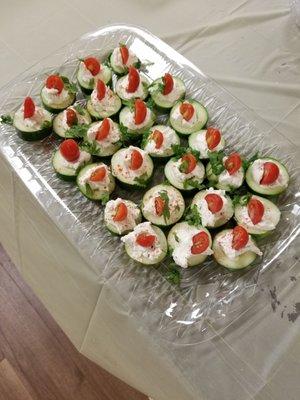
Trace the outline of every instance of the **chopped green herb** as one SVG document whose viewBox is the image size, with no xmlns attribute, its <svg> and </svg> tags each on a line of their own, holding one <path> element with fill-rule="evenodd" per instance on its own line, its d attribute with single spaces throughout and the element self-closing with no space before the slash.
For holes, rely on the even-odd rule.
<svg viewBox="0 0 300 400">
<path fill-rule="evenodd" d="M 47 120 L 46 120 L 42 123 L 41 128 L 42 129 L 48 129 L 52 126 L 52 122 Z"/>
<path fill-rule="evenodd" d="M 66 132 L 66 137 L 77 138 L 81 138 L 85 137 L 86 134 L 89 127 L 90 126 L 86 124 L 83 124 L 79 125 L 74 125 L 69 129 Z"/>
<path fill-rule="evenodd" d="M 191 177 L 193 178 L 186 179 L 183 184 L 184 185 L 184 189 L 188 189 L 191 185 L 194 188 L 201 190 L 206 188 L 206 186 L 198 181 L 195 177 Z"/>
<path fill-rule="evenodd" d="M 167 280 L 171 283 L 177 285 L 179 285 L 181 280 L 181 273 L 178 266 L 174 263 L 170 263 L 168 270 L 165 275 Z"/>
<path fill-rule="evenodd" d="M 189 162 L 187 160 L 183 160 L 180 165 L 179 167 L 179 171 L 182 173 L 187 173 L 187 171 L 189 167 Z"/>
<path fill-rule="evenodd" d="M 152 112 L 155 107 L 155 103 L 152 98 L 149 98 L 146 103 L 146 105 Z"/>
<path fill-rule="evenodd" d="M 101 150 L 100 152 L 99 146 L 96 141 L 91 142 L 93 143 L 86 141 L 85 140 L 81 146 L 82 149 L 93 155 L 100 155 Z"/>
<path fill-rule="evenodd" d="M 246 171 L 252 162 L 259 158 L 259 154 L 258 152 L 256 153 L 248 160 L 243 160 L 243 169 Z"/>
<path fill-rule="evenodd" d="M 201 226 L 202 220 L 201 222 L 201 217 L 198 210 L 197 206 L 195 204 L 187 208 L 184 217 L 185 221 L 190 225 L 192 225 L 197 226 L 195 227 Z"/>
<path fill-rule="evenodd" d="M 81 115 L 85 115 L 85 109 L 80 105 L 78 104 L 74 106 L 74 109 Z"/>
<path fill-rule="evenodd" d="M 149 179 L 149 178 L 146 172 L 139 177 L 136 177 L 134 180 L 138 185 L 142 187 L 146 187 L 148 183 Z"/>
<path fill-rule="evenodd" d="M 135 99 L 131 99 L 129 100 L 124 100 L 123 103 L 125 105 L 128 107 L 129 107 L 132 112 L 135 110 Z"/>
<path fill-rule="evenodd" d="M 148 131 L 146 131 L 143 133 L 143 137 L 141 143 L 141 148 L 144 148 L 146 145 L 148 141 L 149 137 L 152 133 L 151 129 L 150 131 L 149 129 Z"/>
<path fill-rule="evenodd" d="M 238 205 L 238 204 L 242 206 L 247 205 L 251 197 L 251 194 L 249 193 L 241 196 L 236 194 L 233 198 L 232 201 L 232 202 L 234 206 Z"/>
<path fill-rule="evenodd" d="M 121 123 L 120 122 L 119 127 L 121 134 L 121 141 L 125 144 L 132 141 L 132 135 L 128 132 L 128 128 L 124 125 Z"/>
<path fill-rule="evenodd" d="M 208 152 L 208 154 L 210 162 L 212 169 L 213 174 L 218 175 L 220 175 L 225 169 L 224 165 L 223 164 L 223 159 L 225 155 L 223 151 L 218 151 L 220 152 Z"/>
<path fill-rule="evenodd" d="M 70 81 L 68 77 L 64 76 L 60 76 L 64 83 L 65 88 L 71 93 L 74 94 L 78 93 L 77 92 L 77 85 L 75 83 L 71 82 Z"/>
<path fill-rule="evenodd" d="M 12 125 L 13 125 L 13 119 L 10 115 L 6 114 L 8 115 L 1 115 L 0 120 L 0 122 L 5 124 Z"/>
<path fill-rule="evenodd" d="M 167 221 L 170 217 L 169 201 L 169 197 L 167 191 L 161 191 L 163 192 L 159 192 L 159 196 L 161 197 L 164 202 L 164 206 L 162 215 L 163 215 L 165 223 L 167 223 Z"/>
<path fill-rule="evenodd" d="M 109 200 L 109 195 L 110 194 L 107 193 L 103 194 L 103 195 L 101 199 L 102 206 L 103 205 L 105 205 Z"/>
<path fill-rule="evenodd" d="M 200 152 L 197 151 L 189 147 L 185 147 L 178 144 L 174 144 L 176 145 L 172 145 L 171 147 L 174 153 L 174 158 L 177 159 L 181 158 L 183 155 L 187 154 L 191 154 L 198 160 L 199 160 Z"/>
</svg>

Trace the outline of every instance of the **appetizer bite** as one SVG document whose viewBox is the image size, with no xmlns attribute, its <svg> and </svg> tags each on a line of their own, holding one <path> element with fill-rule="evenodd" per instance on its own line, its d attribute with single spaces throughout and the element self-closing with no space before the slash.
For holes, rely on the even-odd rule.
<svg viewBox="0 0 300 400">
<path fill-rule="evenodd" d="M 143 188 L 147 186 L 152 176 L 154 167 L 152 160 L 149 155 L 138 147 L 131 146 L 128 148 L 123 148 L 119 150 L 112 156 L 111 163 L 112 173 L 118 180 L 122 184 L 129 187 L 138 189 Z"/>
<path fill-rule="evenodd" d="M 91 159 L 91 155 L 87 152 L 81 149 L 80 148 L 75 140 L 71 139 L 65 139 L 60 145 L 58 150 L 54 154 L 52 160 L 53 167 L 56 173 L 61 179 L 66 180 L 75 180 L 78 174 L 80 169 L 88 163 L 89 163 Z"/>
<path fill-rule="evenodd" d="M 129 72 L 126 76 L 119 78 L 116 84 L 116 92 L 121 99 L 126 102 L 136 98 L 145 99 L 148 95 L 148 80 L 144 76 L 140 75 L 139 71 L 134 67 L 130 67 Z"/>
<path fill-rule="evenodd" d="M 127 235 L 122 237 L 121 240 L 125 245 L 125 250 L 132 259 L 145 265 L 153 265 L 157 264 L 162 261 L 165 257 L 167 253 L 168 248 L 166 238 L 162 230 L 156 226 L 153 225 L 149 222 L 145 222 L 136 226 L 132 232 Z"/>
<path fill-rule="evenodd" d="M 153 82 L 149 88 L 149 91 L 154 102 L 157 107 L 161 109 L 166 110 L 173 107 L 176 102 L 181 99 L 184 98 L 186 90 L 184 82 L 180 78 L 173 76 L 169 73 L 167 73 L 162 77 L 157 79 Z"/>
<path fill-rule="evenodd" d="M 242 161 L 241 156 L 237 153 L 233 153 L 226 157 L 222 151 L 220 152 L 214 152 L 209 154 L 210 161 L 206 167 L 206 172 L 207 178 L 212 186 L 227 191 L 231 191 L 238 188 L 243 185 L 244 177 L 244 170 Z"/>
<path fill-rule="evenodd" d="M 232 202 L 229 196 L 225 192 L 224 190 L 218 190 L 211 188 L 198 192 L 194 197 L 191 204 L 196 206 L 196 210 L 198 211 L 202 226 L 212 228 L 216 228 L 226 223 L 230 220 L 233 215 L 234 211 Z"/>
<path fill-rule="evenodd" d="M 175 154 L 174 153 L 173 146 L 180 145 L 180 138 L 176 133 L 170 126 L 160 125 L 156 125 L 151 127 L 149 131 L 144 135 L 141 147 L 152 157 L 157 158 L 167 158 Z"/>
<path fill-rule="evenodd" d="M 97 120 L 109 117 L 114 115 L 118 113 L 122 105 L 120 98 L 101 80 L 97 80 L 95 87 L 91 94 L 91 96 L 87 103 L 87 109 L 90 114 L 93 118 Z"/>
<path fill-rule="evenodd" d="M 21 108 L 16 111 L 13 118 L 13 125 L 16 129 L 19 136 L 24 140 L 28 141 L 32 141 L 39 140 L 44 138 L 50 134 L 52 130 L 52 115 L 46 110 L 36 105 L 31 97 L 26 97 Z"/>
<path fill-rule="evenodd" d="M 49 111 L 53 113 L 58 113 L 71 105 L 75 102 L 76 96 L 76 86 L 70 82 L 68 78 L 63 76 L 57 75 L 50 75 L 46 80 L 45 84 L 41 91 L 41 99 L 44 107 Z"/>
<path fill-rule="evenodd" d="M 77 183 L 78 187 L 82 194 L 88 198 L 88 199 L 97 201 L 99 200 L 105 203 L 108 201 L 110 195 L 113 191 L 115 187 L 115 182 L 114 178 L 111 173 L 110 168 L 106 164 L 102 163 L 92 163 L 82 168 L 78 174 L 77 179 Z"/>
<path fill-rule="evenodd" d="M 126 140 L 134 140 L 138 138 L 154 124 L 156 116 L 143 100 L 137 98 L 134 102 L 133 107 L 124 107 L 121 111 L 119 115 L 119 122 Z"/>
<path fill-rule="evenodd" d="M 118 235 L 123 235 L 128 233 L 134 229 L 142 220 L 141 212 L 138 206 L 133 202 L 129 200 L 125 200 L 120 198 L 115 199 L 117 200 L 112 200 L 108 201 L 105 207 L 104 214 L 104 221 L 107 228 L 111 233 Z"/>
<path fill-rule="evenodd" d="M 236 270 L 244 268 L 250 265 L 256 259 L 257 255 L 261 256 L 262 253 L 246 230 L 246 229 L 239 225 L 232 229 L 227 229 L 220 232 L 216 235 L 213 241 L 213 247 L 212 245 L 215 260 L 221 265 L 227 268 Z"/>
<path fill-rule="evenodd" d="M 276 227 L 279 222 L 281 215 L 280 211 L 276 205 L 271 201 L 259 196 L 251 195 L 251 196 L 246 203 L 242 205 L 238 203 L 235 207 L 234 214 L 236 220 L 238 224 L 246 229 L 248 233 L 253 234 L 259 236 L 264 236 L 271 232 L 275 230 Z"/>
<path fill-rule="evenodd" d="M 185 203 L 183 198 L 181 194 L 177 189 L 170 185 L 166 184 L 161 184 L 153 187 L 144 194 L 142 201 L 141 210 L 144 218 L 156 225 L 161 226 L 168 226 L 173 224 L 180 220 L 184 212 L 185 208 Z"/>
<path fill-rule="evenodd" d="M 167 238 L 169 247 L 172 253 L 172 257 L 176 264 L 183 268 L 195 266 L 204 262 L 208 255 L 214 254 L 211 248 L 212 244 L 212 240 L 209 231 L 203 227 L 190 225 L 186 222 L 180 222 L 173 226 L 170 231 Z"/>
<path fill-rule="evenodd" d="M 285 191 L 288 186 L 289 182 L 289 176 L 286 167 L 280 162 L 272 158 L 259 158 L 252 162 L 248 168 L 246 172 L 246 181 L 249 187 L 254 191 L 261 194 L 268 195 L 277 195 Z"/>
<path fill-rule="evenodd" d="M 183 135 L 188 135 L 192 133 L 200 130 L 206 125 L 208 118 L 208 114 L 206 108 L 196 100 L 185 100 L 176 102 L 170 112 L 170 122 L 171 126 L 175 129 L 175 131 Z"/>
<path fill-rule="evenodd" d="M 82 125 L 87 125 L 91 123 L 91 118 L 87 110 L 78 105 L 74 105 L 69 107 L 60 113 L 54 118 L 53 123 L 53 131 L 59 136 L 63 138 L 73 137 L 72 134 L 68 137 L 68 132 L 71 128 L 78 127 Z"/>
<path fill-rule="evenodd" d="M 118 124 L 109 118 L 105 118 L 101 121 L 97 122 L 91 124 L 87 131 L 85 136 L 84 143 L 90 154 L 102 157 L 112 156 L 122 145 L 121 140 L 121 133 Z"/>
<path fill-rule="evenodd" d="M 216 152 L 223 150 L 225 146 L 225 140 L 221 134 L 220 130 L 209 126 L 206 130 L 202 130 L 195 132 L 190 135 L 188 141 L 190 149 L 191 148 L 194 150 L 199 151 L 201 159 L 209 159 L 209 152 L 215 151 Z"/>
<path fill-rule="evenodd" d="M 128 69 L 131 67 L 139 68 L 141 63 L 137 56 L 135 55 L 133 51 L 128 48 L 125 44 L 120 44 L 119 47 L 116 47 L 111 54 L 110 59 L 110 63 L 112 68 L 115 73 L 120 75 L 126 73 L 127 73 Z"/>
<path fill-rule="evenodd" d="M 111 69 L 107 66 L 100 63 L 100 60 L 94 57 L 88 57 L 81 60 L 78 69 L 77 76 L 77 80 L 80 87 L 83 93 L 87 94 L 91 94 L 94 88 L 95 84 L 98 80 L 102 80 L 106 85 L 111 81 L 112 75 Z"/>
</svg>

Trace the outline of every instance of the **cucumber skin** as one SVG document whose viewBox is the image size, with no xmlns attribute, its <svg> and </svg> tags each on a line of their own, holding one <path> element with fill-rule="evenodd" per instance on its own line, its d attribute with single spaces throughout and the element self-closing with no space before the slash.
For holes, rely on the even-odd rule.
<svg viewBox="0 0 300 400">
<path fill-rule="evenodd" d="M 62 180 L 64 181 L 71 182 L 75 182 L 77 177 L 77 175 L 65 175 L 61 174 L 56 171 L 55 172 L 57 177 Z"/>
<path fill-rule="evenodd" d="M 74 96 L 71 103 L 66 106 L 67 107 L 61 108 L 54 108 L 44 103 L 42 96 L 41 95 L 41 100 L 44 108 L 48 111 L 54 114 L 57 114 L 64 110 L 70 106 L 73 105 L 76 100 L 76 96 L 74 93 L 73 97 Z"/>
<path fill-rule="evenodd" d="M 24 132 L 16 128 L 15 128 L 19 137 L 25 141 L 36 141 L 41 140 L 45 138 L 51 134 L 52 130 L 52 125 L 48 128 L 47 128 L 33 132 Z"/>
<path fill-rule="evenodd" d="M 193 101 L 200 104 L 203 109 L 205 110 L 206 114 L 206 120 L 204 124 L 200 126 L 199 126 L 193 131 L 189 133 L 185 133 L 181 131 L 178 130 L 178 128 L 174 127 L 172 123 L 172 121 L 171 114 L 173 109 L 176 105 L 182 101 L 183 100 L 178 100 L 173 106 L 171 109 L 169 118 L 168 123 L 175 131 L 178 134 L 182 137 L 187 137 L 193 133 L 199 131 L 197 130 L 202 130 L 206 127 L 209 120 L 209 115 L 207 109 L 204 105 L 199 102 L 195 100 L 190 101 L 192 102 Z"/>
</svg>

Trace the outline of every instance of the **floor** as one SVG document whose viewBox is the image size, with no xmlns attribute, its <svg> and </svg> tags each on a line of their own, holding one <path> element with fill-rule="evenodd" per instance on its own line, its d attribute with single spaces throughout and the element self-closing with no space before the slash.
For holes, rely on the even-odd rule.
<svg viewBox="0 0 300 400">
<path fill-rule="evenodd" d="M 78 353 L 48 312 L 23 280 L 0 244 L 0 400 L 143 400 L 147 398 L 105 371 Z"/>
</svg>

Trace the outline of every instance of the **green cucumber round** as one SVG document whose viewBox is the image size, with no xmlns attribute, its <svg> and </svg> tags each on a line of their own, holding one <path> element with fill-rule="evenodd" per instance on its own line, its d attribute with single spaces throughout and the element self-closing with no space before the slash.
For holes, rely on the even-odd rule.
<svg viewBox="0 0 300 400">
<path fill-rule="evenodd" d="M 107 196 L 111 194 L 115 188 L 115 180 L 111 173 L 109 173 L 109 180 L 108 187 L 105 189 L 98 189 L 94 190 L 89 186 L 88 188 L 87 184 L 83 184 L 81 181 L 82 177 L 88 173 L 90 171 L 96 168 L 96 167 L 107 166 L 103 163 L 92 163 L 82 168 L 78 174 L 76 181 L 79 189 L 84 196 L 91 200 L 97 201 L 101 201 L 105 199 L 107 200 Z"/>
<path fill-rule="evenodd" d="M 207 129 L 203 130 L 197 131 L 191 134 L 188 139 L 189 147 L 192 149 L 200 152 L 200 158 L 203 159 L 207 159 L 209 158 L 208 153 L 210 151 L 207 146 L 206 140 L 204 141 L 205 145 L 205 148 L 203 145 L 203 147 L 199 145 L 199 141 L 200 137 L 205 137 Z M 221 136 L 221 139 L 219 143 L 212 151 L 220 151 L 224 149 L 225 145 L 225 140 L 223 136 Z"/>
<path fill-rule="evenodd" d="M 62 138 L 67 138 L 73 136 L 68 136 L 68 130 L 64 130 L 66 129 L 62 126 L 63 116 L 64 118 L 64 112 L 60 112 L 62 113 L 57 114 L 54 119 L 53 122 L 53 130 L 55 134 Z M 80 120 L 80 123 L 76 124 L 77 125 L 87 124 L 88 126 L 91 122 L 91 118 L 87 110 L 83 108 L 82 113 L 82 115 L 78 115 L 78 119 Z"/>
<path fill-rule="evenodd" d="M 63 101 L 59 103 L 53 104 L 55 103 L 50 103 L 45 97 L 45 96 L 42 89 L 40 94 L 43 105 L 45 109 L 52 113 L 56 114 L 62 111 L 70 106 L 75 102 L 76 98 L 76 94 L 69 91 L 69 93 L 68 98 Z"/>
<path fill-rule="evenodd" d="M 162 78 L 156 79 L 151 85 L 151 90 L 150 92 L 152 99 L 157 107 L 160 109 L 165 110 L 172 108 L 177 101 L 183 99 L 185 95 L 186 89 L 184 82 L 180 78 L 173 76 L 174 85 L 173 89 L 173 93 L 167 95 L 163 95 L 163 94 L 159 86 L 163 83 Z M 176 97 L 174 94 L 174 91 L 176 91 Z"/>
<path fill-rule="evenodd" d="M 87 109 L 89 113 L 92 117 L 93 119 L 98 120 L 113 116 L 114 115 L 118 113 L 121 108 L 122 104 L 122 103 L 119 97 L 115 94 L 113 95 L 114 99 L 114 106 L 112 110 L 108 111 L 106 110 L 98 111 L 94 108 L 92 103 L 91 100 L 88 100 L 87 105 Z"/>
<path fill-rule="evenodd" d="M 211 163 L 209 162 L 206 167 L 206 175 L 210 185 L 218 189 L 224 190 L 229 192 L 234 190 L 242 186 L 244 179 L 244 169 L 243 172 L 243 179 L 239 185 L 232 185 L 221 183 L 219 181 L 219 176 L 214 174 L 212 170 Z"/>
<path fill-rule="evenodd" d="M 107 203 L 105 207 L 104 214 L 104 222 L 107 228 L 112 234 L 117 235 L 123 235 L 127 234 L 132 231 L 135 227 L 137 225 L 142 222 L 142 215 L 138 205 L 133 202 L 129 200 L 122 200 L 126 205 L 128 209 L 128 213 L 129 213 L 131 208 L 133 208 L 138 211 L 136 218 L 134 220 L 134 224 L 131 226 L 125 225 L 125 230 L 123 226 L 122 228 L 122 223 L 111 221 L 107 211 L 110 202 Z M 119 229 L 115 226 L 120 224 Z"/>
<path fill-rule="evenodd" d="M 113 54 L 116 49 L 114 49 L 114 50 L 109 57 L 110 64 L 113 71 L 118 75 L 122 75 L 128 73 L 128 66 L 124 65 L 122 67 L 115 64 Z M 138 69 L 139 67 L 140 69 L 141 62 L 138 58 L 137 61 L 133 63 L 130 65 Z"/>
<path fill-rule="evenodd" d="M 45 121 L 44 122 L 40 129 L 36 130 L 35 131 L 32 127 L 28 127 L 24 125 L 23 120 L 23 113 L 16 112 L 13 119 L 13 125 L 17 131 L 19 137 L 26 141 L 35 141 L 40 140 L 50 135 L 52 131 L 52 115 L 46 110 L 44 110 Z"/>
<path fill-rule="evenodd" d="M 120 78 L 119 79 L 116 84 L 115 90 L 117 94 L 122 100 L 124 104 L 131 100 L 139 98 L 143 100 L 147 98 L 148 94 L 148 90 L 147 88 L 149 83 L 148 82 L 146 78 L 142 76 L 140 76 L 141 81 L 140 86 L 141 84 L 142 89 L 140 93 L 135 92 L 131 93 L 126 92 L 126 91 L 127 90 L 122 87 L 123 82 L 127 79 L 127 75 Z"/>
<path fill-rule="evenodd" d="M 90 129 L 97 125 L 101 125 L 101 122 L 95 122 L 91 124 L 86 134 L 84 140 L 85 145 L 86 143 L 90 154 L 101 157 L 108 157 L 112 155 L 122 147 L 122 142 L 120 141 L 121 133 L 119 129 L 119 124 L 111 120 L 111 122 L 114 126 L 115 129 L 119 131 L 119 140 L 106 146 L 102 146 L 101 144 L 102 143 L 95 140 L 91 140 L 89 137 L 89 133 Z"/>
<path fill-rule="evenodd" d="M 109 84 L 111 81 L 112 77 L 112 73 L 111 69 L 107 66 L 102 64 L 101 66 L 101 70 L 100 71 L 95 77 L 91 78 L 89 82 L 84 81 L 83 79 L 81 67 L 79 66 L 77 74 L 77 81 L 83 93 L 89 95 L 93 90 L 95 85 L 95 81 L 99 80 L 98 79 L 102 80 L 105 84 Z"/>
<path fill-rule="evenodd" d="M 188 180 L 190 179 L 200 185 L 203 181 L 205 177 L 205 169 L 203 164 L 199 161 L 198 160 L 197 164 L 199 168 L 199 174 L 187 179 L 185 182 L 179 180 L 174 171 L 174 169 L 178 167 L 174 165 L 178 160 L 174 158 L 171 158 L 166 164 L 164 169 L 164 173 L 169 183 L 178 189 L 184 191 L 191 191 L 196 189 L 195 185 L 192 185 L 188 184 Z"/>
<path fill-rule="evenodd" d="M 147 138 L 143 139 L 141 146 L 151 157 L 163 159 L 168 158 L 174 155 L 173 145 L 180 145 L 180 139 L 178 135 L 176 133 L 171 127 L 164 125 L 155 125 L 150 128 L 150 132 L 147 136 Z M 157 149 L 154 147 L 150 152 L 149 147 L 150 149 L 152 139 L 151 138 L 151 134 L 156 130 L 160 131 L 163 135 L 165 139 L 166 133 L 171 136 L 170 145 L 170 146 L 164 148 L 164 144 L 163 142 L 162 148 Z"/>
<path fill-rule="evenodd" d="M 145 121 L 141 124 L 140 125 L 136 125 L 136 128 L 129 127 L 128 120 L 133 122 L 134 118 L 134 111 L 133 111 L 128 107 L 124 107 L 121 111 L 119 115 L 119 122 L 126 131 L 126 139 L 133 140 L 135 140 L 143 135 L 143 133 L 150 129 L 153 124 L 154 124 L 156 117 L 152 110 L 148 109 L 150 114 L 149 113 L 149 118 L 145 123 Z"/>
<path fill-rule="evenodd" d="M 183 135 L 189 135 L 193 133 L 202 129 L 206 124 L 208 120 L 208 113 L 206 109 L 202 104 L 195 100 L 185 100 L 194 106 L 197 117 L 196 121 L 192 125 L 186 124 L 185 125 L 181 122 L 175 119 L 174 115 L 178 110 L 184 101 L 179 101 L 175 103 L 170 112 L 170 117 L 169 121 L 171 126 L 179 133 Z"/>
<path fill-rule="evenodd" d="M 55 171 L 58 177 L 64 180 L 69 181 L 75 181 L 80 169 L 90 162 L 91 158 L 90 154 L 87 156 L 87 160 L 81 164 L 78 168 L 67 167 L 62 165 L 63 159 L 59 149 L 53 154 L 52 160 L 52 164 Z"/>
</svg>

